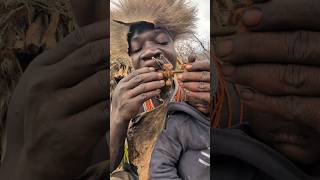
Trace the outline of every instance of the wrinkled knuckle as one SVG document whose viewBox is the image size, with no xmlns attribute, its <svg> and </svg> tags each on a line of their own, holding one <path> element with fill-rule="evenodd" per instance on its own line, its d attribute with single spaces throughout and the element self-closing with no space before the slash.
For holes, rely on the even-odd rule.
<svg viewBox="0 0 320 180">
<path fill-rule="evenodd" d="M 310 36 L 310 32 L 304 31 L 297 31 L 295 32 L 286 34 L 287 53 L 289 59 L 293 61 L 294 62 L 302 62 L 308 59 L 309 50 Z"/>
<path fill-rule="evenodd" d="M 205 92 L 210 92 L 210 84 L 206 83 L 205 82 L 201 90 Z"/>
<path fill-rule="evenodd" d="M 87 45 L 86 44 L 86 48 L 85 46 L 87 53 L 88 57 L 88 61 L 89 65 L 93 65 L 93 66 L 97 65 L 102 62 L 99 56 L 99 53 L 98 53 L 100 49 L 102 49 L 99 44 L 95 43 L 91 43 Z"/>
<path fill-rule="evenodd" d="M 145 101 L 147 97 L 147 93 L 143 93 L 139 95 L 139 100 L 141 101 Z"/>
<path fill-rule="evenodd" d="M 74 43 L 75 43 L 79 46 L 81 46 L 85 44 L 86 44 L 86 43 L 88 39 L 86 31 L 84 28 L 80 28 L 76 30 L 75 30 L 73 35 L 73 39 Z"/>
<path fill-rule="evenodd" d="M 204 78 L 206 82 L 210 82 L 211 77 L 210 76 L 210 72 L 206 72 L 205 74 L 205 78 Z"/>
<path fill-rule="evenodd" d="M 210 82 L 207 86 L 209 92 L 210 90 L 211 92 L 211 84 Z"/>
<path fill-rule="evenodd" d="M 280 73 L 280 79 L 281 81 L 285 86 L 288 91 L 296 91 L 302 88 L 305 82 L 305 77 L 302 70 L 302 66 L 293 64 L 289 64 L 284 66 L 285 67 L 283 71 L 280 71 L 283 73 Z"/>
<path fill-rule="evenodd" d="M 183 75 L 182 73 L 179 77 L 179 80 L 184 81 L 186 80 L 185 77 L 184 73 Z"/>
<path fill-rule="evenodd" d="M 146 85 L 145 84 L 141 84 L 140 87 L 142 92 L 145 92 L 146 90 Z"/>
<path fill-rule="evenodd" d="M 300 107 L 299 106 L 298 101 L 296 96 L 290 95 L 292 96 L 287 96 L 286 99 L 285 103 L 287 107 L 287 112 L 285 112 L 288 116 L 289 120 L 294 121 L 300 120 L 302 116 L 302 112 Z"/>
<path fill-rule="evenodd" d="M 210 67 L 210 60 L 204 60 L 205 65 L 206 67 Z"/>
<path fill-rule="evenodd" d="M 243 44 L 243 42 L 245 42 L 247 43 L 243 45 L 245 45 L 245 48 L 252 49 L 254 50 L 259 45 L 257 39 L 255 35 L 245 35 L 243 39 L 241 38 L 239 42 L 239 43 Z M 247 58 L 251 55 L 249 54 L 247 54 L 246 51 L 241 51 L 243 52 L 237 52 L 240 54 L 237 56 L 243 56 L 240 58 Z"/>
<path fill-rule="evenodd" d="M 130 77 L 135 77 L 139 74 L 138 73 L 137 71 L 133 71 L 130 75 Z"/>
<path fill-rule="evenodd" d="M 204 91 L 206 88 L 206 84 L 202 82 L 198 83 L 196 90 L 197 88 L 197 91 Z"/>
<path fill-rule="evenodd" d="M 134 80 L 134 82 L 139 84 L 140 83 L 144 80 L 142 79 L 141 75 L 136 75 L 133 80 Z"/>
</svg>

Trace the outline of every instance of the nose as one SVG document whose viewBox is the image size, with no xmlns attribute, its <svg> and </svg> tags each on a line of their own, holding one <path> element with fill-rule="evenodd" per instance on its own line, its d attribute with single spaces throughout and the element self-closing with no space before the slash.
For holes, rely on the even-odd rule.
<svg viewBox="0 0 320 180">
<path fill-rule="evenodd" d="M 159 58 L 161 54 L 161 51 L 158 49 L 156 49 L 151 47 L 146 49 L 145 50 L 141 56 L 140 58 L 145 61 L 151 60 L 153 58 L 151 57 L 158 58 Z"/>
</svg>

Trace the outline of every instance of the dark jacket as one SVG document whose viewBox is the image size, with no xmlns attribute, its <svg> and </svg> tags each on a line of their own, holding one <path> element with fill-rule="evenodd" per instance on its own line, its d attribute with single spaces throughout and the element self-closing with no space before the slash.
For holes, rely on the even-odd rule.
<svg viewBox="0 0 320 180">
<path fill-rule="evenodd" d="M 315 180 L 315 178 L 310 177 L 286 158 L 270 147 L 260 142 L 249 136 L 248 125 L 242 125 L 237 128 L 227 129 L 211 129 L 211 152 L 212 163 L 211 170 L 211 179 L 214 180 Z"/>
<path fill-rule="evenodd" d="M 209 180 L 210 178 L 210 136 L 210 126 L 209 119 L 194 108 L 185 103 L 171 103 L 168 107 L 168 113 L 166 121 L 166 126 L 160 135 L 154 148 L 150 164 L 150 179 L 163 180 L 181 179 L 188 180 Z"/>
</svg>

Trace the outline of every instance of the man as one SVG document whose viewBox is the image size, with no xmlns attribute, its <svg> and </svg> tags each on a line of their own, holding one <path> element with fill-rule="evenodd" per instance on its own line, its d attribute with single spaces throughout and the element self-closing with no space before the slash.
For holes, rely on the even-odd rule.
<svg viewBox="0 0 320 180">
<path fill-rule="evenodd" d="M 319 126 L 320 122 L 319 111 L 319 78 L 320 71 L 318 67 L 320 54 L 319 44 L 319 22 L 316 18 L 319 14 L 319 1 L 286 0 L 280 1 L 271 0 L 264 3 L 252 5 L 248 10 L 242 10 L 241 23 L 245 28 L 246 33 L 240 33 L 220 39 L 215 46 L 215 51 L 222 64 L 221 75 L 226 81 L 236 84 L 240 91 L 239 95 L 246 108 L 244 118 L 249 124 L 230 129 L 211 129 L 212 160 L 215 165 L 211 170 L 213 179 L 256 179 L 303 180 L 320 179 L 319 169 L 320 165 L 320 145 L 319 141 L 320 135 Z"/>
<path fill-rule="evenodd" d="M 79 24 L 83 26 L 63 39 L 56 47 L 43 53 L 33 60 L 21 77 L 11 99 L 7 115 L 7 148 L 3 163 L 0 168 L 0 179 L 34 180 L 41 179 L 65 180 L 76 179 L 89 167 L 95 164 L 106 160 L 106 133 L 108 129 L 108 114 L 105 107 L 108 102 L 107 85 L 108 45 L 108 30 L 105 12 L 109 4 L 101 0 L 91 1 L 72 1 Z M 103 169 L 97 174 L 89 172 L 80 178 L 87 179 L 90 173 L 94 179 L 106 177 L 107 163 L 103 163 Z M 100 141 L 102 145 L 98 146 Z"/>
<path fill-rule="evenodd" d="M 155 59 L 163 59 L 175 69 L 177 56 L 174 45 L 176 41 L 184 38 L 188 35 L 193 32 L 195 16 L 195 9 L 183 0 L 171 1 L 167 0 L 146 2 L 141 0 L 124 0 L 119 3 L 111 13 L 111 57 L 115 58 L 128 58 L 135 70 L 135 71 L 120 81 L 115 90 L 112 98 L 111 115 L 111 127 L 110 142 L 111 154 L 110 164 L 112 172 L 118 166 L 123 156 L 124 143 L 127 136 L 128 137 L 129 151 L 129 159 L 132 166 L 137 168 L 140 179 L 148 179 L 149 163 L 154 143 L 164 124 L 165 110 L 161 104 L 158 97 L 165 99 L 164 94 L 168 92 L 172 95 L 167 99 L 174 101 L 183 101 L 185 96 L 189 103 L 207 115 L 210 109 L 210 69 L 208 60 L 194 62 L 194 57 L 190 64 L 186 65 L 186 71 L 176 76 L 172 86 L 166 87 L 165 78 L 163 72 L 158 69 L 158 65 Z M 136 116 L 143 111 L 149 111 L 137 117 Z"/>
</svg>

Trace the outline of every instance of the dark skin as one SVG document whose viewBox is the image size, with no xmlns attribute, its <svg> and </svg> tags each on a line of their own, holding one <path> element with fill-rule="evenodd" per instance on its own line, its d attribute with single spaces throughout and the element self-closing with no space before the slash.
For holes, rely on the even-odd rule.
<svg viewBox="0 0 320 180">
<path fill-rule="evenodd" d="M 174 46 L 174 41 L 166 31 L 157 29 L 158 30 L 149 30 L 133 36 L 131 42 L 131 55 L 132 63 L 136 71 L 131 74 L 120 81 L 114 92 L 112 104 L 111 117 L 113 117 L 111 121 L 110 142 L 111 146 L 110 147 L 110 170 L 112 171 L 119 165 L 123 155 L 123 149 L 128 125 L 131 119 L 138 114 L 141 109 L 143 103 L 147 100 L 161 94 L 161 88 L 165 87 L 165 82 L 163 80 L 163 73 L 155 71 L 156 62 L 152 58 L 161 55 L 165 56 L 175 68 L 177 55 Z M 183 87 L 193 92 L 188 95 L 187 99 L 190 104 L 196 107 L 201 111 L 205 113 L 209 112 L 210 92 L 210 68 L 209 61 L 195 61 L 191 59 L 190 64 L 186 67 L 186 71 L 178 77 L 181 82 L 183 82 Z M 199 82 L 204 81 L 203 84 Z"/>
<path fill-rule="evenodd" d="M 51 179 L 69 180 L 74 179 L 80 175 L 90 166 L 95 148 L 105 136 L 108 129 L 108 114 L 106 108 L 108 97 L 106 92 L 107 87 L 107 64 L 106 57 L 108 57 L 108 21 L 102 21 L 94 23 L 94 19 L 103 19 L 103 17 L 92 14 L 93 9 L 87 9 L 83 13 L 92 18 L 89 20 L 78 18 L 83 24 L 91 24 L 78 29 L 69 35 L 54 48 L 43 53 L 33 60 L 21 78 L 15 90 L 11 100 L 7 117 L 8 139 L 7 153 L 0 169 L 0 179 L 34 180 Z M 102 3 L 99 1 L 90 1 L 90 3 Z M 80 0 L 85 4 L 90 0 Z M 105 3 L 103 7 L 109 7 Z"/>
<path fill-rule="evenodd" d="M 319 178 L 320 158 L 320 113 L 319 84 L 320 71 L 319 67 L 320 51 L 319 45 L 320 35 L 320 24 L 318 20 L 320 13 L 320 1 L 286 0 L 280 1 L 272 0 L 265 3 L 258 4 L 244 14 L 241 22 L 248 28 L 249 32 L 235 35 L 217 43 L 216 51 L 217 55 L 222 61 L 222 73 L 225 80 L 242 86 L 240 95 L 247 108 L 247 115 L 254 134 L 257 138 L 268 144 L 304 168 L 306 172 Z"/>
<path fill-rule="evenodd" d="M 80 27 L 87 25 L 92 24 L 92 22 L 100 21 L 106 19 L 106 8 L 107 10 L 106 2 L 103 0 L 95 0 L 91 1 L 85 0 L 71 0 L 72 7 L 73 13 L 76 19 L 77 23 Z"/>
</svg>

